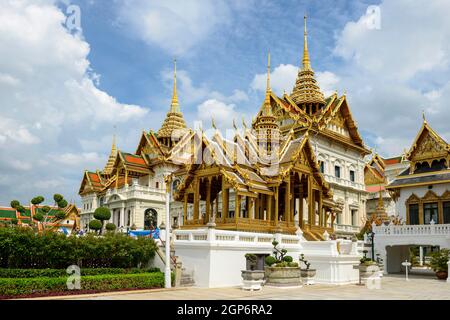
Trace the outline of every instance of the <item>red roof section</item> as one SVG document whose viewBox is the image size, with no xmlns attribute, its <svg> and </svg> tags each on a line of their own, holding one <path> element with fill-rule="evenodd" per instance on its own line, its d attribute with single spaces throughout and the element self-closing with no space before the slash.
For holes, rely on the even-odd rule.
<svg viewBox="0 0 450 320">
<path fill-rule="evenodd" d="M 369 192 L 373 193 L 374 192 L 379 192 L 381 188 L 381 191 L 384 191 L 385 189 L 385 187 L 381 185 L 382 186 L 378 185 L 373 185 L 369 186 L 366 186 L 366 191 Z"/>
<path fill-rule="evenodd" d="M 143 158 L 139 157 L 134 157 L 129 155 L 125 155 L 125 158 L 126 162 L 133 163 L 141 165 L 146 166 L 146 164 Z"/>
</svg>

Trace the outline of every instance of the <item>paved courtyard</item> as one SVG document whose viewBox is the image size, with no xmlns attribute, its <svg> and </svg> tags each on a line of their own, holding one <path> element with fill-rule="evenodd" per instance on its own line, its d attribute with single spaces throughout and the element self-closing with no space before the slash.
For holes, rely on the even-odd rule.
<svg viewBox="0 0 450 320">
<path fill-rule="evenodd" d="M 365 286 L 353 285 L 336 286 L 324 285 L 305 286 L 300 288 L 274 288 L 264 287 L 260 292 L 248 292 L 235 287 L 231 288 L 210 289 L 200 288 L 178 288 L 166 290 L 147 290 L 136 292 L 91 295 L 81 296 L 53 298 L 54 299 L 126 300 L 180 300 L 191 299 L 196 300 L 233 299 L 237 300 L 254 299 L 267 299 L 290 300 L 302 299 L 307 300 L 346 299 L 441 299 L 450 300 L 450 283 L 438 280 L 433 277 L 426 277 L 412 276 L 409 282 L 405 281 L 404 276 L 398 275 L 390 275 L 383 278 L 379 289 L 369 289 Z"/>
</svg>

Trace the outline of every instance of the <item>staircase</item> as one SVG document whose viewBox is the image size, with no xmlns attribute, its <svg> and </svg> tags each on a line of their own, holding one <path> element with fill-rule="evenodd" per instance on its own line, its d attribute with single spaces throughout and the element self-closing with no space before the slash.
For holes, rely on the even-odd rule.
<svg viewBox="0 0 450 320">
<path fill-rule="evenodd" d="M 189 272 L 183 267 L 181 262 L 175 254 L 175 249 L 171 246 L 170 259 L 170 266 L 172 271 L 175 275 L 175 286 L 187 287 L 191 287 L 195 285 L 194 275 L 193 271 Z M 160 248 L 158 245 L 156 252 L 159 257 L 164 264 L 166 263 L 164 248 L 165 243 L 162 240 L 162 245 Z"/>
</svg>

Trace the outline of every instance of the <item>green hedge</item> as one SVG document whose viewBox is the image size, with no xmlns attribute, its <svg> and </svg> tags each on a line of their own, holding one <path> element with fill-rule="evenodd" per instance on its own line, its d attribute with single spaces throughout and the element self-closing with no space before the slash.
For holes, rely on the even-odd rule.
<svg viewBox="0 0 450 320">
<path fill-rule="evenodd" d="M 27 278 L 50 277 L 52 278 L 57 277 L 65 277 L 69 276 L 65 269 L 6 269 L 0 268 L 0 278 Z M 81 269 L 81 275 L 84 276 L 100 275 L 113 274 L 134 274 L 147 273 L 160 272 L 159 268 L 138 269 L 138 268 L 125 269 L 121 268 L 92 268 L 88 269 Z"/>
<path fill-rule="evenodd" d="M 107 291 L 123 289 L 146 289 L 151 288 L 164 287 L 164 273 L 157 272 L 155 273 L 134 274 L 108 275 L 82 276 L 80 285 L 83 292 L 90 291 Z M 54 278 L 44 277 L 39 278 L 20 278 L 16 279 L 6 278 L 0 279 L 0 297 L 10 297 L 23 295 L 40 294 L 48 294 L 54 292 L 62 293 L 70 291 L 76 294 L 77 290 L 69 290 L 67 287 L 67 277 L 58 277 Z"/>
<path fill-rule="evenodd" d="M 135 239 L 123 234 L 110 233 L 100 237 L 91 234 L 81 237 L 71 236 L 67 238 L 64 234 L 49 231 L 41 233 L 37 233 L 30 228 L 15 227 L 11 228 L 0 228 L 0 268 L 42 269 L 46 268 L 57 269 L 64 269 L 71 265 L 77 265 L 83 268 L 131 268 L 145 266 L 155 254 L 156 244 L 151 238 L 141 238 Z"/>
</svg>

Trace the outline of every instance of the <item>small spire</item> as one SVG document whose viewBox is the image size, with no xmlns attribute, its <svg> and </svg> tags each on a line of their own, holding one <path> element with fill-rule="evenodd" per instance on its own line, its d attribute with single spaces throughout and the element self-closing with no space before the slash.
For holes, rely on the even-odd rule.
<svg viewBox="0 0 450 320">
<path fill-rule="evenodd" d="M 212 126 L 216 131 L 217 129 L 214 118 L 212 117 L 214 116 L 211 116 Z"/>
<path fill-rule="evenodd" d="M 171 105 L 171 112 L 179 112 L 179 104 L 177 94 L 177 79 L 176 70 L 177 72 L 176 65 L 176 59 L 174 59 L 174 76 L 173 89 L 173 93 Z"/>
<path fill-rule="evenodd" d="M 233 117 L 233 127 L 237 132 L 238 129 L 236 125 L 235 119 Z"/>
<path fill-rule="evenodd" d="M 115 154 L 117 150 L 116 143 L 116 126 L 114 126 L 113 140 L 112 143 L 111 154 Z"/>
<path fill-rule="evenodd" d="M 266 94 L 265 99 L 264 105 L 265 105 L 264 111 L 265 115 L 270 115 L 271 113 L 270 96 L 271 92 L 270 83 L 270 71 L 271 73 L 270 64 L 270 51 L 269 49 L 268 55 L 267 74 Z"/>
<path fill-rule="evenodd" d="M 422 110 L 423 123 L 424 121 L 425 125 L 427 122 L 425 114 L 425 110 Z"/>
<path fill-rule="evenodd" d="M 310 60 L 309 56 L 307 40 L 307 17 L 305 14 L 304 19 L 304 48 L 302 64 L 303 62 L 303 70 L 311 70 Z"/>
</svg>

